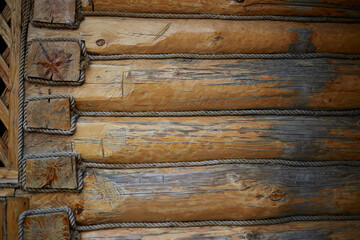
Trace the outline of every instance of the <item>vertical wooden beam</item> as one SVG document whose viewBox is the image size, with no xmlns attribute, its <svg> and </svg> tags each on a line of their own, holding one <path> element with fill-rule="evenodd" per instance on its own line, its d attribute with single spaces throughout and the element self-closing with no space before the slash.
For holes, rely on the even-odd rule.
<svg viewBox="0 0 360 240">
<path fill-rule="evenodd" d="M 13 198 L 7 198 L 7 239 L 18 239 L 18 220 L 21 213 L 29 209 L 29 199 L 25 198 L 20 198 L 17 197 Z"/>
<path fill-rule="evenodd" d="M 11 86 L 9 107 L 10 111 L 10 121 L 9 125 L 11 130 L 9 134 L 9 155 L 8 160 L 10 169 L 17 169 L 17 157 L 18 139 L 17 135 L 18 133 L 17 129 L 18 115 L 18 101 L 19 79 L 18 73 L 19 69 L 20 55 L 19 57 L 20 49 L 21 27 L 21 0 L 13 0 L 11 7 L 11 32 L 12 40 L 10 62 L 10 72 Z"/>
</svg>

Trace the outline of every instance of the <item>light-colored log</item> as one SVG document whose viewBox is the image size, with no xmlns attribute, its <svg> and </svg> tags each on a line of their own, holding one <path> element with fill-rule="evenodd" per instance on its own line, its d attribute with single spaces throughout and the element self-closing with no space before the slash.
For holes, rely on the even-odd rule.
<svg viewBox="0 0 360 240">
<path fill-rule="evenodd" d="M 0 99 L 0 118 L 2 122 L 7 129 L 9 129 L 9 109 L 5 106 L 4 102 Z"/>
<path fill-rule="evenodd" d="M 198 110 L 247 109 L 285 108 L 316 109 L 351 109 L 360 108 L 360 61 L 319 59 L 309 59 L 305 60 L 162 60 L 134 60 L 91 62 L 86 71 L 85 84 L 75 87 L 63 86 L 52 86 L 40 84 L 26 84 L 26 91 L 27 97 L 51 94 L 70 94 L 76 99 L 76 106 L 79 110 L 92 111 L 175 111 Z"/>
<path fill-rule="evenodd" d="M 173 162 L 182 161 L 194 161 L 229 158 L 279 158 L 305 160 L 360 160 L 360 141 L 358 137 L 360 133 L 360 127 L 357 118 L 349 117 L 302 117 L 280 116 L 238 116 L 231 117 L 225 116 L 223 117 L 176 117 L 142 118 L 134 117 L 126 118 L 80 117 L 77 123 L 75 134 L 71 136 L 28 133 L 25 138 L 25 154 L 63 151 L 65 152 L 74 151 L 80 153 L 85 161 L 109 163 Z"/>
<path fill-rule="evenodd" d="M 242 21 L 208 20 L 160 19 L 142 19 L 107 17 L 86 17 L 78 30 L 65 30 L 30 27 L 28 39 L 47 37 L 68 37 L 84 39 L 88 52 L 95 54 L 117 54 L 132 53 L 136 54 L 143 53 L 198 53 L 202 54 L 237 53 L 284 53 L 288 52 L 295 53 L 318 52 L 343 53 L 360 54 L 358 44 L 360 40 L 360 24 L 305 23 L 266 21 Z"/>
<path fill-rule="evenodd" d="M 30 199 L 26 198 L 14 197 L 16 198 L 7 198 L 7 239 L 18 239 L 18 221 L 21 214 L 23 212 L 29 209 L 29 200 Z"/>
<path fill-rule="evenodd" d="M 74 193 L 65 193 L 33 194 L 31 198 L 31 208 L 42 208 L 68 206 L 73 209 L 78 225 L 85 225 L 116 222 L 171 221 L 224 220 L 262 219 L 292 215 L 343 214 L 348 213 L 359 214 L 360 210 L 357 206 L 360 199 L 358 188 L 360 181 L 360 173 L 358 169 L 350 166 L 316 167 L 290 167 L 278 165 L 263 165 L 231 164 L 225 165 L 183 168 L 116 170 L 88 169 L 84 182 L 84 188 L 80 194 Z M 30 197 L 28 193 L 17 192 L 19 196 Z"/>
<path fill-rule="evenodd" d="M 129 0 L 82 0 L 83 6 L 83 10 L 92 11 L 90 10 L 101 11 L 140 12 L 181 13 L 201 13 L 224 14 L 249 15 L 300 15 L 323 16 L 359 16 L 358 10 L 360 6 L 359 2 L 355 0 L 354 1 L 338 0 L 331 1 L 327 0 L 315 1 L 308 1 L 302 0 L 298 1 L 280 0 L 209 0 L 205 1 L 185 0 L 141 0 L 137 1 Z"/>
<path fill-rule="evenodd" d="M 0 34 L 1 36 L 4 40 L 7 46 L 7 47 L 11 47 L 12 42 L 11 41 L 11 31 L 9 26 L 3 16 L 0 13 Z"/>
<path fill-rule="evenodd" d="M 17 179 L 18 177 L 18 171 L 16 170 L 11 170 L 4 168 L 0 168 L 0 179 Z"/>
<path fill-rule="evenodd" d="M 345 239 L 356 239 L 360 238 L 360 221 L 347 221 L 343 222 L 313 222 L 291 223 L 276 225 L 262 226 L 230 227 L 203 227 L 181 228 L 133 228 L 113 229 L 83 232 L 81 234 L 83 240 L 109 240 L 115 239 L 120 240 L 131 239 L 154 240 L 196 239 L 228 240 L 233 239 L 244 239 L 248 240 L 259 239 L 326 239 L 330 240 Z"/>
<path fill-rule="evenodd" d="M 9 169 L 17 169 L 17 160 L 18 138 L 18 130 L 17 132 L 18 124 L 18 108 L 19 76 L 19 69 L 20 55 L 19 57 L 20 48 L 21 22 L 21 0 L 12 0 L 12 6 L 17 6 L 12 9 L 11 18 L 11 25 L 12 39 L 13 43 L 11 47 L 10 62 L 11 71 L 10 72 L 11 87 L 9 107 L 10 111 L 10 123 L 9 142 Z"/>
<path fill-rule="evenodd" d="M 44 214 L 28 216 L 24 219 L 24 239 L 29 240 L 44 240 L 53 239 L 70 240 L 70 226 L 68 216 L 66 213 L 55 213 L 51 214 Z"/>
<path fill-rule="evenodd" d="M 0 197 L 5 197 L 14 196 L 15 193 L 15 189 L 13 188 L 0 188 Z"/>
<path fill-rule="evenodd" d="M 33 17 L 32 21 L 44 23 L 53 23 L 62 24 L 73 25 L 75 21 L 75 14 L 76 0 L 66 0 L 58 1 L 50 0 L 52 1 L 46 0 L 35 0 L 33 6 Z"/>
</svg>

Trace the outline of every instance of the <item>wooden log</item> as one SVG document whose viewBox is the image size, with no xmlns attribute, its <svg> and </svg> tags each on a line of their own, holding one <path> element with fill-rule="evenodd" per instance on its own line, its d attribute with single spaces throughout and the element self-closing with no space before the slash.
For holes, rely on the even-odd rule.
<svg viewBox="0 0 360 240">
<path fill-rule="evenodd" d="M 273 21 L 242 21 L 208 20 L 160 19 L 142 19 L 107 17 L 87 17 L 80 25 L 78 31 L 30 27 L 28 39 L 48 37 L 66 37 L 79 38 L 85 41 L 88 52 L 92 54 L 122 54 L 127 53 L 131 54 L 148 53 L 197 53 L 201 54 L 240 53 L 297 53 L 320 52 L 360 54 L 360 49 L 358 45 L 360 38 L 360 24 L 312 23 L 279 22 Z"/>
<path fill-rule="evenodd" d="M 41 85 L 43 84 L 26 84 L 26 91 L 27 97 L 51 94 L 70 94 L 76 99 L 76 106 L 79 110 L 92 111 L 175 111 L 198 110 L 245 109 L 285 108 L 316 109 L 349 109 L 360 108 L 360 61 L 355 60 L 305 59 L 303 60 L 171 60 L 127 60 L 117 61 L 91 62 L 86 71 L 85 83 L 81 86 L 75 87 Z"/>
<path fill-rule="evenodd" d="M 55 129 L 68 130 L 71 128 L 70 115 L 70 102 L 68 98 L 62 99 L 47 99 L 43 100 L 29 101 L 26 106 L 26 123 L 29 128 L 44 129 Z"/>
<path fill-rule="evenodd" d="M 360 169 L 349 166 L 317 167 L 291 167 L 280 165 L 264 165 L 260 166 L 245 164 L 224 165 L 181 168 L 118 170 L 88 169 L 84 181 L 84 188 L 80 194 L 59 193 L 39 194 L 31 194 L 31 208 L 42 208 L 68 206 L 73 209 L 78 224 L 85 225 L 115 222 L 170 221 L 224 220 L 262 219 L 292 215 L 343 214 L 359 214 L 360 210 L 357 206 L 360 199 L 359 187 L 360 181 Z M 27 192 L 18 192 L 19 196 L 30 196 Z"/>
<path fill-rule="evenodd" d="M 313 222 L 291 223 L 278 225 L 260 226 L 232 227 L 203 227 L 181 228 L 160 228 L 152 229 L 147 228 L 133 229 L 129 228 L 101 230 L 86 232 L 82 232 L 81 236 L 83 240 L 92 240 L 115 239 L 119 240 L 124 239 L 136 239 L 149 240 L 158 239 L 162 240 L 189 239 L 211 239 L 215 240 L 234 239 L 245 239 L 249 240 L 256 239 L 327 239 L 331 240 L 340 239 L 356 239 L 360 238 L 360 231 L 359 229 L 360 221 L 346 221 L 344 222 Z"/>
<path fill-rule="evenodd" d="M 29 209 L 29 199 L 27 198 L 16 197 L 12 198 L 7 198 L 7 239 L 18 239 L 18 221 L 21 214 L 23 212 Z"/>
<path fill-rule="evenodd" d="M 74 42 L 32 42 L 28 48 L 27 65 L 27 72 L 28 78 L 38 78 L 50 81 L 77 81 L 80 76 L 80 47 L 78 43 Z"/>
<path fill-rule="evenodd" d="M 68 217 L 66 213 L 54 213 L 52 214 L 44 214 L 28 216 L 25 218 L 23 228 L 24 226 L 24 239 L 31 240 L 36 240 L 57 239 L 70 240 L 70 232 L 69 221 Z"/>
<path fill-rule="evenodd" d="M 138 1 L 128 0 L 82 0 L 83 6 L 83 10 L 88 11 L 102 11 L 137 12 L 182 13 L 199 13 L 222 14 L 245 15 L 299 15 L 322 16 L 359 16 L 359 11 L 360 6 L 359 2 L 355 0 L 351 1 L 342 0 L 328 1 L 330 0 L 312 1 L 308 1 L 302 0 L 298 1 L 280 0 L 239 0 L 209 0 L 205 1 L 183 0 L 142 0 Z"/>
<path fill-rule="evenodd" d="M 57 23 L 64 24 L 72 26 L 75 22 L 75 9 L 76 5 L 75 0 L 64 0 L 60 1 L 48 0 L 35 0 L 33 6 L 33 17 L 32 21 L 44 23 Z"/>
<path fill-rule="evenodd" d="M 347 117 L 307 117 L 273 116 L 237 116 L 231 117 L 225 116 L 223 117 L 178 117 L 140 118 L 134 117 L 126 118 L 80 117 L 77 123 L 75 135 L 71 136 L 52 135 L 31 133 L 25 135 L 25 154 L 65 151 L 63 152 L 74 151 L 80 153 L 84 161 L 108 163 L 174 162 L 179 161 L 194 161 L 229 158 L 279 158 L 303 160 L 360 160 L 360 126 L 357 118 Z"/>
<path fill-rule="evenodd" d="M 73 189 L 77 189 L 77 181 L 76 160 L 73 158 L 64 157 L 60 157 L 55 159 L 26 159 L 26 187 L 31 188 L 52 188 Z"/>
</svg>

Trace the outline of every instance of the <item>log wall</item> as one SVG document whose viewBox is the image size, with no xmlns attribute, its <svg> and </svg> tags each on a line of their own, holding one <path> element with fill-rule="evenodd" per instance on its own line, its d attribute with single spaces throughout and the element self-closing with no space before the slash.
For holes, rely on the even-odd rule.
<svg viewBox="0 0 360 240">
<path fill-rule="evenodd" d="M 354 0 L 323 0 L 313 1 L 299 0 L 295 1 L 283 0 L 210 0 L 203 1 L 193 0 L 140 0 L 136 1 L 130 0 L 82 0 L 83 10 L 88 11 L 143 12 L 176 13 L 201 13 L 222 14 L 245 15 L 298 15 L 321 16 L 345 16 L 352 17 L 359 16 L 359 12 L 360 5 L 358 1 Z"/>
</svg>

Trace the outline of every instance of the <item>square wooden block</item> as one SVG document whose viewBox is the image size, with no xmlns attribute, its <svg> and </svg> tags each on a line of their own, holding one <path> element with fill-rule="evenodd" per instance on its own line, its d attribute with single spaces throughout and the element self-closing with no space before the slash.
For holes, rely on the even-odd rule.
<svg viewBox="0 0 360 240">
<path fill-rule="evenodd" d="M 28 159 L 26 162 L 26 188 L 50 188 L 73 189 L 77 189 L 77 180 L 76 159 L 69 157 L 61 157 L 54 159 Z"/>
<path fill-rule="evenodd" d="M 23 228 L 24 230 L 24 239 L 29 240 L 70 240 L 70 228 L 68 216 L 66 213 L 53 213 L 49 214 L 43 214 L 27 216 L 24 220 Z"/>
<path fill-rule="evenodd" d="M 81 52 L 79 44 L 76 42 L 51 42 L 53 41 L 43 42 L 34 41 L 30 43 L 28 48 L 27 61 L 27 77 L 31 82 L 31 78 L 41 79 L 48 81 L 75 82 L 79 80 L 80 76 L 80 66 Z"/>
<path fill-rule="evenodd" d="M 33 21 L 37 22 L 48 23 L 66 24 L 71 26 L 75 24 L 76 19 L 75 15 L 76 9 L 76 0 L 34 0 L 33 9 Z"/>
<path fill-rule="evenodd" d="M 29 101 L 26 106 L 27 121 L 26 123 L 28 128 L 46 129 L 50 129 L 71 130 L 71 116 L 70 101 L 67 97 L 63 99 L 48 99 L 32 101 Z"/>
</svg>

